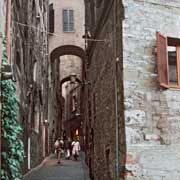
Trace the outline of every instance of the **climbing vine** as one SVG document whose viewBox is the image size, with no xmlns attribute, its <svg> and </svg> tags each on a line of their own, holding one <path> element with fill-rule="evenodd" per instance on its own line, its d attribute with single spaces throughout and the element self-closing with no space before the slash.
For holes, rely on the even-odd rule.
<svg viewBox="0 0 180 180">
<path fill-rule="evenodd" d="M 22 130 L 18 121 L 17 122 L 18 105 L 18 101 L 16 97 L 15 90 L 15 86 L 13 81 L 11 80 L 2 80 L 1 83 L 2 95 L 1 93 L 2 99 L 2 110 L 1 119 L 2 127 L 1 125 L 2 138 L 1 136 L 2 141 L 2 145 L 1 158 L 2 162 L 1 167 L 1 179 L 4 180 L 18 180 L 22 179 L 21 170 L 21 164 L 23 160 L 24 154 L 24 149 L 23 144 L 19 137 L 22 132 Z M 3 50 L 2 64 L 6 63 L 7 61 L 7 57 L 6 50 Z"/>
</svg>

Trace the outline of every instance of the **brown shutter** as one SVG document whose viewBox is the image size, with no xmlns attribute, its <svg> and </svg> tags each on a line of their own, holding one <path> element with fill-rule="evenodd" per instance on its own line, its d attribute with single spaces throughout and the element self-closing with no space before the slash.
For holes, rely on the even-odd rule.
<svg viewBox="0 0 180 180">
<path fill-rule="evenodd" d="M 168 60 L 167 43 L 167 37 L 164 36 L 158 32 L 157 33 L 157 61 L 158 75 L 158 79 L 160 83 L 161 86 L 168 88 L 169 80 L 169 75 Z"/>
<path fill-rule="evenodd" d="M 53 4 L 52 4 L 50 5 L 49 6 L 49 31 L 50 33 L 54 33 L 54 13 Z"/>
<path fill-rule="evenodd" d="M 177 59 L 178 73 L 178 86 L 180 89 L 180 46 L 178 46 L 177 49 Z"/>
</svg>

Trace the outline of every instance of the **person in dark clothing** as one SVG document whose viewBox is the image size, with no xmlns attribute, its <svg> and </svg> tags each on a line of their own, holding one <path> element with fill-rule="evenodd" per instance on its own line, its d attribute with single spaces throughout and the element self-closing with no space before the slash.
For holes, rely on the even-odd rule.
<svg viewBox="0 0 180 180">
<path fill-rule="evenodd" d="M 63 140 L 65 141 L 67 139 L 66 136 L 66 130 L 64 130 L 63 133 Z"/>
<path fill-rule="evenodd" d="M 66 159 L 70 159 L 71 153 L 70 154 L 71 146 L 71 140 L 68 136 L 68 140 L 67 138 L 64 142 L 64 149 L 66 154 L 65 158 L 66 156 Z"/>
</svg>

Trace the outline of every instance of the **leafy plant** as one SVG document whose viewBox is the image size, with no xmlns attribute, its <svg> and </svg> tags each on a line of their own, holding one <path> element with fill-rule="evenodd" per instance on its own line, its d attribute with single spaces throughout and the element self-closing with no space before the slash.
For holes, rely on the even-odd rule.
<svg viewBox="0 0 180 180">
<path fill-rule="evenodd" d="M 24 153 L 24 149 L 22 141 L 20 139 L 20 135 L 22 132 L 22 130 L 18 121 L 17 122 L 18 105 L 18 101 L 15 92 L 15 86 L 13 81 L 11 80 L 2 80 L 1 83 L 2 95 L 1 93 L 2 98 L 2 102 L 1 121 L 2 125 L 1 128 L 2 138 L 1 136 L 2 142 L 2 148 L 1 157 L 2 161 L 1 168 L 1 179 L 4 180 L 20 180 L 22 176 L 21 173 L 21 164 L 23 161 Z M 7 56 L 5 48 L 3 51 L 2 64 L 7 62 Z"/>
</svg>

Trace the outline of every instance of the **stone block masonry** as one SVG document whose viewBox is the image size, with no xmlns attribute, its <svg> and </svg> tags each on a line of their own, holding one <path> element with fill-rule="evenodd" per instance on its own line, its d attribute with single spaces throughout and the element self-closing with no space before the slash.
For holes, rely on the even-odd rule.
<svg viewBox="0 0 180 180">
<path fill-rule="evenodd" d="M 155 49 L 156 47 L 156 31 L 159 31 L 166 36 L 180 38 L 180 33 L 179 29 L 180 25 L 180 2 L 172 0 L 173 1 L 137 0 L 124 0 L 125 16 L 123 23 L 123 50 L 124 84 L 125 110 L 126 137 L 127 147 L 127 158 L 126 169 L 131 172 L 126 177 L 127 180 L 135 179 L 139 180 L 143 179 L 148 180 L 160 180 L 179 179 L 180 177 L 179 165 L 180 161 L 180 140 L 180 91 L 176 90 L 164 90 L 159 87 L 157 76 L 157 65 Z"/>
</svg>

